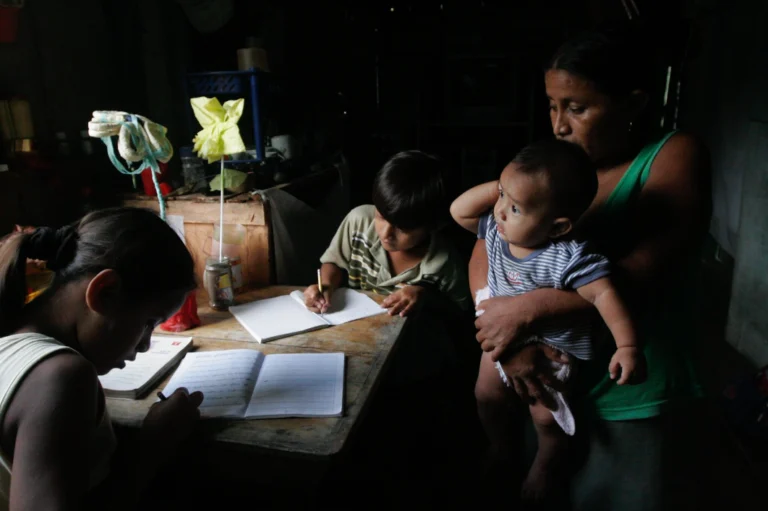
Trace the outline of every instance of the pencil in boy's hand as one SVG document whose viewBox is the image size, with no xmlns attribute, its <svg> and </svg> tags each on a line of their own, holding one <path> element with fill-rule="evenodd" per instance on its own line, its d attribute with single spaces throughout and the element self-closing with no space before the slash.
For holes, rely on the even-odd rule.
<svg viewBox="0 0 768 511">
<path fill-rule="evenodd" d="M 165 395 L 160 391 L 157 392 L 157 397 L 162 401 L 168 400 L 167 399 Z"/>
<path fill-rule="evenodd" d="M 317 273 L 318 289 L 320 293 L 323 293 L 323 290 L 321 276 L 321 270 L 319 269 L 318 268 Z"/>
</svg>

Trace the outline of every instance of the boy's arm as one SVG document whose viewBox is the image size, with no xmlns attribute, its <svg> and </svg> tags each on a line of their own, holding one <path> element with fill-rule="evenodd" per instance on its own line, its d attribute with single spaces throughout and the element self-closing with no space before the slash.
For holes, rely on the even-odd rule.
<svg viewBox="0 0 768 511">
<path fill-rule="evenodd" d="M 450 210 L 452 216 L 456 222 L 464 228 L 474 233 L 478 233 L 478 228 L 480 217 L 491 208 L 497 201 L 499 197 L 498 184 L 498 180 L 494 180 L 474 187 L 468 190 L 458 197 L 451 205 Z"/>
<path fill-rule="evenodd" d="M 638 347 L 636 333 L 628 310 L 608 277 L 603 277 L 576 289 L 577 293 L 595 306 L 614 337 L 617 348 L 632 347 Z"/>
<path fill-rule="evenodd" d="M 345 276 L 345 271 L 335 264 L 333 263 L 323 263 L 321 267 L 321 279 L 324 289 L 328 287 L 331 292 L 333 292 L 341 286 Z"/>
</svg>

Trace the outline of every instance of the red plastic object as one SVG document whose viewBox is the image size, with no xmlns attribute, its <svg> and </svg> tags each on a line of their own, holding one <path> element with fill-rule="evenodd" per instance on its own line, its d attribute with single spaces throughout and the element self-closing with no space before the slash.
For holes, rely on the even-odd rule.
<svg viewBox="0 0 768 511">
<path fill-rule="evenodd" d="M 18 7 L 0 7 L 0 43 L 13 43 L 16 39 L 18 31 L 20 8 Z"/>
<path fill-rule="evenodd" d="M 197 313 L 196 291 L 192 291 L 187 297 L 180 310 L 160 326 L 161 330 L 172 332 L 181 332 L 199 326 L 201 322 Z"/>
<path fill-rule="evenodd" d="M 172 186 L 166 181 L 168 178 L 168 168 L 167 163 L 157 162 L 161 173 L 157 176 L 158 182 L 162 195 L 165 196 L 173 190 Z M 151 168 L 145 168 L 141 174 L 142 181 L 144 188 L 145 195 L 153 197 L 157 195 L 151 173 L 152 173 Z"/>
</svg>

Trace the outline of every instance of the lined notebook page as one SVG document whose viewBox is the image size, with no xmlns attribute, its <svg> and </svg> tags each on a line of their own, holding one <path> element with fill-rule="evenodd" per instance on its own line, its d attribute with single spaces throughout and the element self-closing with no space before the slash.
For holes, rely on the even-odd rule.
<svg viewBox="0 0 768 511">
<path fill-rule="evenodd" d="M 246 417 L 261 418 L 286 417 L 326 417 L 341 416 L 343 407 L 344 373 L 345 358 L 343 353 L 331 353 L 329 354 L 273 354 L 267 356 L 261 368 L 253 394 L 245 414 Z"/>
<path fill-rule="evenodd" d="M 284 337 L 301 332 L 329 326 L 326 322 L 318 316 L 310 312 L 303 305 L 298 305 L 291 296 L 287 295 L 273 298 L 264 299 L 245 304 L 230 307 L 229 310 L 247 331 L 260 342 L 264 342 L 273 339 Z"/>
<path fill-rule="evenodd" d="M 145 352 L 137 354 L 135 360 L 126 362 L 126 366 L 121 369 L 113 369 L 106 374 L 98 377 L 107 394 L 111 395 L 116 394 L 120 395 L 131 396 L 148 384 L 182 356 L 182 352 L 188 350 L 192 342 L 192 337 L 166 337 L 152 336 L 149 349 Z"/>
<path fill-rule="evenodd" d="M 322 315 L 323 319 L 332 325 L 336 326 L 349 322 L 384 313 L 386 309 L 382 308 L 379 304 L 363 293 L 349 288 L 340 288 L 334 292 L 331 298 L 331 310 Z M 304 307 L 304 295 L 299 291 L 294 291 L 290 295 Z"/>
<path fill-rule="evenodd" d="M 255 350 L 226 350 L 206 352 L 192 353 L 187 355 L 163 391 L 167 398 L 176 388 L 185 387 L 189 392 L 200 391 L 204 392 L 204 400 L 200 407 L 201 415 L 205 417 L 235 417 L 242 418 L 249 401 L 264 355 Z"/>
</svg>

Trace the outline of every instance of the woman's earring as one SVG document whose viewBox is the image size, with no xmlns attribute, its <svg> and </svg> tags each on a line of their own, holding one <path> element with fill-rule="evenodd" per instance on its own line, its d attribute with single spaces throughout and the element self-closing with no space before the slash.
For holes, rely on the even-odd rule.
<svg viewBox="0 0 768 511">
<path fill-rule="evenodd" d="M 633 127 L 633 123 L 634 122 L 630 121 L 628 127 L 628 132 L 632 132 Z"/>
</svg>

